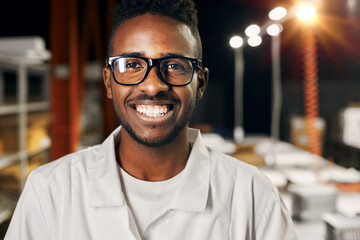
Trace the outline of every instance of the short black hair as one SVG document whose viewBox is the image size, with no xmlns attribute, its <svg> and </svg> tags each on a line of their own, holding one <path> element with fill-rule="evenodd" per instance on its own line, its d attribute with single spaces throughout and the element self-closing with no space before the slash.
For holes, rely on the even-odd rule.
<svg viewBox="0 0 360 240">
<path fill-rule="evenodd" d="M 183 23 L 189 27 L 197 42 L 196 57 L 200 59 L 202 58 L 202 48 L 201 41 L 198 29 L 198 22 L 197 11 L 194 4 L 193 0 L 121 0 L 119 4 L 113 9 L 114 16 L 113 21 L 113 25 L 108 46 L 108 56 L 111 56 L 112 50 L 113 39 L 118 28 L 122 23 L 130 19 L 143 15 L 148 14 L 159 15 L 169 17 Z"/>
</svg>

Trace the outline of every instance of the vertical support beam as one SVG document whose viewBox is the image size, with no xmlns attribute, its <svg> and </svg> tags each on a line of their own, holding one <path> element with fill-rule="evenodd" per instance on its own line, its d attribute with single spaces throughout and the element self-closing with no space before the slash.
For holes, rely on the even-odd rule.
<svg viewBox="0 0 360 240">
<path fill-rule="evenodd" d="M 318 74 L 317 45 L 314 27 L 311 26 L 305 26 L 303 33 L 303 50 L 304 72 L 304 94 L 305 106 L 306 126 L 306 130 L 309 141 L 309 151 L 314 154 L 320 156 L 322 155 L 320 130 L 316 128 L 316 124 L 319 119 L 319 101 L 318 78 Z"/>
<path fill-rule="evenodd" d="M 52 144 L 51 153 L 51 159 L 56 159 L 71 152 L 76 151 L 80 138 L 80 128 L 81 106 L 84 89 L 84 67 L 90 56 L 91 41 L 93 41 L 96 57 L 104 61 L 105 57 L 107 39 L 103 39 L 101 36 L 108 36 L 111 31 L 112 17 L 110 13 L 112 8 L 117 4 L 117 0 L 106 0 L 106 34 L 101 33 L 98 0 L 92 0 L 87 3 L 85 15 L 82 35 L 80 40 L 79 31 L 79 0 L 51 0 L 50 15 L 50 47 L 53 57 L 51 61 L 52 70 L 51 73 L 51 108 L 53 119 L 51 129 Z M 103 86 L 103 100 L 105 120 L 105 133 L 109 134 L 118 124 L 111 101 L 106 98 L 105 89 Z"/>
<path fill-rule="evenodd" d="M 69 120 L 70 124 L 69 133 L 70 137 L 69 139 L 70 143 L 69 150 L 72 152 L 76 151 L 78 147 L 80 136 L 80 127 L 81 105 L 82 88 L 80 82 L 80 76 L 79 72 L 80 68 L 79 59 L 79 47 L 78 24 L 78 0 L 69 0 L 69 12 L 70 16 L 69 23 L 69 55 L 70 71 L 69 94 L 69 110 L 70 118 Z"/>
<path fill-rule="evenodd" d="M 69 95 L 67 90 L 69 82 L 68 69 L 68 51 L 64 51 L 64 49 L 68 49 L 68 22 L 69 18 L 68 5 L 68 1 L 56 0 L 51 0 L 50 7 L 50 26 L 49 33 L 50 31 L 49 41 L 50 51 L 52 52 L 51 65 L 51 70 L 52 68 L 50 79 L 51 83 L 50 90 L 50 98 L 52 118 L 51 129 L 51 138 L 52 144 L 50 158 L 54 160 L 69 153 L 70 152 L 69 143 L 69 110 L 67 107 L 69 103 Z"/>
<path fill-rule="evenodd" d="M 18 80 L 18 103 L 20 108 L 19 111 L 19 127 L 18 131 L 20 156 L 20 173 L 21 178 L 20 180 L 21 190 L 24 185 L 26 179 L 27 157 L 28 157 L 27 150 L 26 142 L 27 134 L 27 93 L 27 65 L 23 63 L 19 65 L 18 73 L 19 71 Z"/>
<path fill-rule="evenodd" d="M 0 69 L 0 105 L 4 104 L 4 97 L 5 93 L 4 84 L 4 74 L 2 69 Z"/>
<path fill-rule="evenodd" d="M 81 111 L 81 98 L 83 90 L 81 84 L 80 77 L 78 26 L 78 0 L 70 0 L 66 1 L 60 0 L 51 0 L 50 11 L 50 49 L 52 53 L 51 68 L 52 66 L 51 83 L 51 109 L 53 117 L 51 128 L 51 136 L 52 140 L 51 157 L 53 160 L 72 152 L 76 150 L 79 142 L 80 126 L 79 122 Z"/>
</svg>

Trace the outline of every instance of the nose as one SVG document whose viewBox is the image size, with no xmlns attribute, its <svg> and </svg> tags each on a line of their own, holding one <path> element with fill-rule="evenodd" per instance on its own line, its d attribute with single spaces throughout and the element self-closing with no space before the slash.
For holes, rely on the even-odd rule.
<svg viewBox="0 0 360 240">
<path fill-rule="evenodd" d="M 169 90 L 169 88 L 171 87 L 161 80 L 158 74 L 157 68 L 153 67 L 152 67 L 149 72 L 149 73 L 145 79 L 139 84 L 137 85 L 138 87 L 138 89 L 147 94 L 150 95 L 154 96 L 160 92 L 164 92 Z"/>
</svg>

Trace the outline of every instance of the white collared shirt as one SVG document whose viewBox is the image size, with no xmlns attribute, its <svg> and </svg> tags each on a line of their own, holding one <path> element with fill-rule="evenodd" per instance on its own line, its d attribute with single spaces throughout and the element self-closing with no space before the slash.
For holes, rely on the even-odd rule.
<svg viewBox="0 0 360 240">
<path fill-rule="evenodd" d="M 219 152 L 207 148 L 197 130 L 189 129 L 189 139 L 193 147 L 177 190 L 166 212 L 149 225 L 141 239 L 146 240 L 230 240 L 255 239 L 268 240 L 296 239 L 291 219 L 276 189 L 264 175 L 256 168 Z M 66 156 L 58 160 L 42 166 L 32 172 L 21 195 L 6 236 L 6 240 L 32 239 L 37 240 L 141 240 L 134 220 L 129 211 L 121 186 L 121 182 L 116 161 L 114 147 L 119 138 L 120 126 L 100 145 Z"/>
</svg>

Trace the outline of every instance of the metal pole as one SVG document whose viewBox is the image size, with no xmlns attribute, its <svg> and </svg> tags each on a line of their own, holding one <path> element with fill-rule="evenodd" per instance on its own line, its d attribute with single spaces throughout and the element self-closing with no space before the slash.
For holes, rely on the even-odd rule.
<svg viewBox="0 0 360 240">
<path fill-rule="evenodd" d="M 26 180 L 27 157 L 26 137 L 27 133 L 27 68 L 26 64 L 20 63 L 18 71 L 19 72 L 18 79 L 18 90 L 19 118 L 19 130 L 18 130 L 20 157 L 20 182 L 21 190 L 24 185 Z"/>
<path fill-rule="evenodd" d="M 235 49 L 235 71 L 234 98 L 234 108 L 235 112 L 234 127 L 235 125 L 234 132 L 234 138 L 235 142 L 242 142 L 244 138 L 243 117 L 243 88 L 244 66 L 244 61 L 243 50 L 240 46 L 240 48 Z"/>
<path fill-rule="evenodd" d="M 276 164 L 276 144 L 279 140 L 280 118 L 281 114 L 282 96 L 281 73 L 281 69 L 280 48 L 281 40 L 280 35 L 272 36 L 271 45 L 272 69 L 272 79 L 273 83 L 272 98 L 272 109 L 271 132 L 271 145 L 272 153 L 274 164 Z"/>
<path fill-rule="evenodd" d="M 4 96 L 5 94 L 4 85 L 4 78 L 3 76 L 4 74 L 1 68 L 0 70 L 0 105 L 3 105 L 4 103 L 4 98 L 5 100 Z"/>
<path fill-rule="evenodd" d="M 280 119 L 281 114 L 282 96 L 281 73 L 280 47 L 280 35 L 277 35 L 272 37 L 271 45 L 272 59 L 272 76 L 273 80 L 272 103 L 273 109 L 272 114 L 271 135 L 274 140 L 278 140 L 279 139 Z"/>
</svg>

